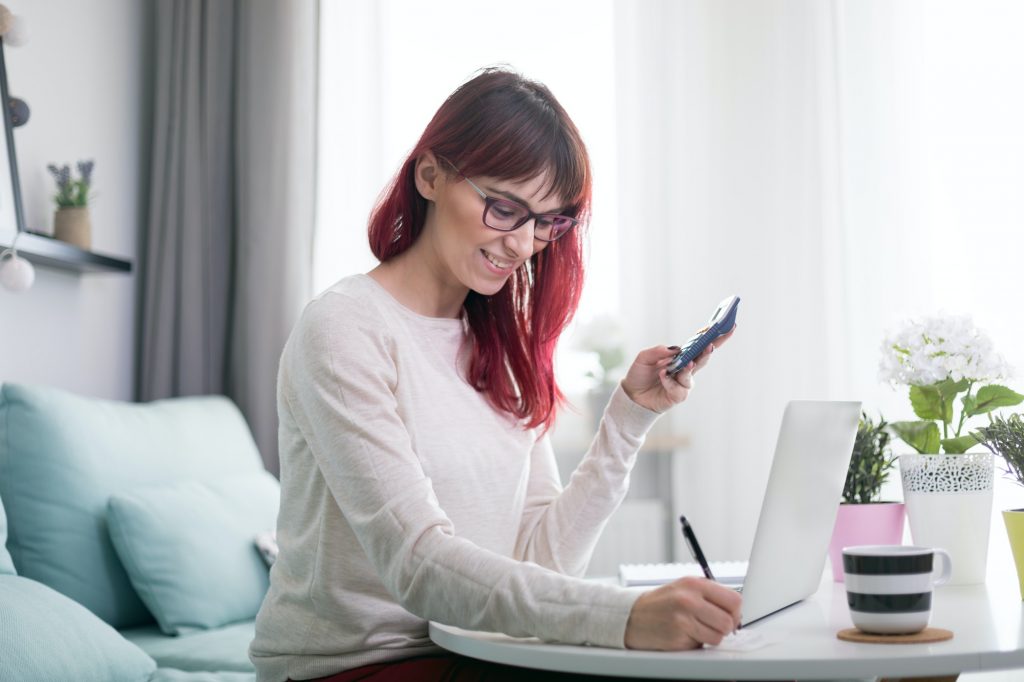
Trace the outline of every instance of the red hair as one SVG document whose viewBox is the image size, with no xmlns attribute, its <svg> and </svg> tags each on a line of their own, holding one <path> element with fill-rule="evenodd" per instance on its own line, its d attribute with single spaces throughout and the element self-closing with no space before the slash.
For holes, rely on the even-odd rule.
<svg viewBox="0 0 1024 682">
<path fill-rule="evenodd" d="M 548 171 L 550 180 L 545 197 L 559 195 L 567 205 L 565 213 L 580 220 L 580 225 L 530 258 L 493 297 L 469 291 L 462 310 L 472 337 L 468 380 L 493 406 L 525 421 L 526 427 L 549 429 L 564 398 L 555 380 L 553 358 L 557 340 L 576 312 L 583 284 L 583 232 L 590 213 L 592 182 L 588 154 L 577 128 L 547 87 L 508 70 L 491 67 L 456 89 L 437 111 L 414 148 L 372 211 L 368 228 L 371 250 L 382 263 L 405 251 L 418 239 L 424 225 L 428 202 L 416 190 L 414 175 L 417 158 L 429 151 L 456 164 L 464 176 L 482 175 L 514 181 L 526 181 Z"/>
</svg>

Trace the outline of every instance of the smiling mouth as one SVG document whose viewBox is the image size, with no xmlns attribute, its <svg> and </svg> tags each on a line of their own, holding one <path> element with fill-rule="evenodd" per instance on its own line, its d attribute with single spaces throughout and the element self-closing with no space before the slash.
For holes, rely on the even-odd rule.
<svg viewBox="0 0 1024 682">
<path fill-rule="evenodd" d="M 481 251 L 487 260 L 497 268 L 503 270 L 508 270 L 512 268 L 515 262 L 507 261 L 503 261 L 498 259 L 491 254 L 481 249 Z"/>
</svg>

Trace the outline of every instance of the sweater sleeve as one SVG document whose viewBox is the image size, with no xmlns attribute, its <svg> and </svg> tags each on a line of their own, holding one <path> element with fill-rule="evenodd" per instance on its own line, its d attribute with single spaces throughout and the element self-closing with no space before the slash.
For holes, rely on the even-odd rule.
<svg viewBox="0 0 1024 682">
<path fill-rule="evenodd" d="M 522 562 L 482 548 L 454 533 L 453 524 L 441 508 L 413 447 L 394 395 L 401 378 L 394 359 L 394 345 L 369 305 L 330 305 L 322 298 L 306 307 L 283 359 L 285 398 L 334 498 L 387 591 L 408 611 L 419 617 L 465 628 L 503 632 L 513 636 L 536 636 L 546 640 L 623 647 L 626 621 L 637 594 L 614 585 L 592 583 L 560 574 L 530 562 Z"/>
<path fill-rule="evenodd" d="M 639 405 L 628 398 L 620 385 L 613 393 L 594 440 L 563 491 L 561 487 L 554 454 L 548 436 L 539 439 L 531 454 L 531 467 L 525 507 L 516 546 L 516 556 L 568 575 L 583 576 L 607 519 L 617 509 L 628 489 L 629 476 L 646 433 L 659 415 Z"/>
</svg>

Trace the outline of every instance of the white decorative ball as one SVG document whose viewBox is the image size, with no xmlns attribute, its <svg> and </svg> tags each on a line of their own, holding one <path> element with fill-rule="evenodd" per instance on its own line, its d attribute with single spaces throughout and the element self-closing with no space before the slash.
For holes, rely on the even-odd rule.
<svg viewBox="0 0 1024 682">
<path fill-rule="evenodd" d="M 0 35 L 7 33 L 11 26 L 14 16 L 6 6 L 0 4 Z"/>
<path fill-rule="evenodd" d="M 19 47 L 25 45 L 28 41 L 29 36 L 24 18 L 18 15 L 14 15 L 9 28 L 3 36 L 4 44 L 13 47 Z"/>
<path fill-rule="evenodd" d="M 33 265 L 16 254 L 8 258 L 0 259 L 0 284 L 10 291 L 17 293 L 23 292 L 31 287 L 34 281 L 35 274 Z"/>
</svg>

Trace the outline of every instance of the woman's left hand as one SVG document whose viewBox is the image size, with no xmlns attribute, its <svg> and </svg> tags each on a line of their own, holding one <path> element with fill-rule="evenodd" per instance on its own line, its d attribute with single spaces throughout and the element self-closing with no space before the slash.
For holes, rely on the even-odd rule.
<svg viewBox="0 0 1024 682">
<path fill-rule="evenodd" d="M 712 342 L 696 360 L 691 362 L 674 376 L 668 376 L 666 368 L 678 351 L 677 347 L 657 346 L 641 351 L 637 356 L 622 382 L 622 386 L 628 397 L 636 403 L 650 410 L 661 413 L 673 406 L 686 400 L 694 384 L 694 374 L 705 366 L 716 348 L 721 346 L 731 337 L 735 330 L 735 325 L 732 330 Z"/>
</svg>

